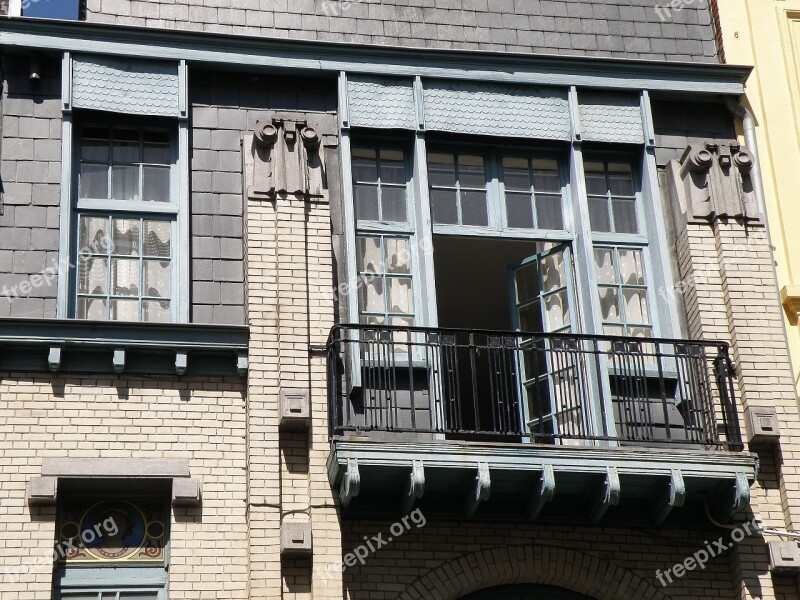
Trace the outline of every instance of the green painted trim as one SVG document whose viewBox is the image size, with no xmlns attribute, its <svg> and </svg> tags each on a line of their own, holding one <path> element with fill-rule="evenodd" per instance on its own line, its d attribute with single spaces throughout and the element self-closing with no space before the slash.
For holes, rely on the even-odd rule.
<svg viewBox="0 0 800 600">
<path fill-rule="evenodd" d="M 355 73 L 535 84 L 633 90 L 652 90 L 693 93 L 741 95 L 752 68 L 744 66 L 526 54 L 396 47 L 357 44 L 265 39 L 254 36 L 240 36 L 88 23 L 6 18 L 0 21 L 0 42 L 6 51 L 31 48 L 61 52 L 80 47 L 83 52 L 223 65 L 228 69 L 249 70 L 324 72 L 333 78 L 343 71 Z"/>
</svg>

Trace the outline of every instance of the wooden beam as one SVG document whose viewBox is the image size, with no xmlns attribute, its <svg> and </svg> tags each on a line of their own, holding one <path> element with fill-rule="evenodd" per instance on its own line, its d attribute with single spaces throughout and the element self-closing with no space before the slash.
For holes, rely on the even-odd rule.
<svg viewBox="0 0 800 600">
<path fill-rule="evenodd" d="M 610 507 L 616 506 L 619 502 L 621 492 L 619 475 L 616 467 L 607 467 L 605 476 L 603 480 L 594 490 L 590 517 L 593 524 L 598 524 L 602 519 Z"/>
<path fill-rule="evenodd" d="M 423 498 L 425 487 L 425 475 L 423 462 L 419 460 L 414 460 L 412 466 L 406 485 L 402 508 L 403 514 L 407 514 L 411 512 L 417 500 Z"/>
<path fill-rule="evenodd" d="M 340 501 L 343 509 L 348 507 L 353 498 L 358 496 L 360 489 L 360 475 L 358 463 L 357 459 L 348 459 L 346 468 L 340 485 L 339 494 Z"/>
<path fill-rule="evenodd" d="M 475 477 L 475 486 L 467 499 L 464 510 L 464 518 L 469 521 L 474 515 L 481 503 L 485 501 L 490 497 L 491 483 L 489 467 L 487 463 L 479 463 L 477 469 Z"/>
<path fill-rule="evenodd" d="M 533 488 L 526 507 L 526 519 L 533 522 L 539 515 L 546 504 L 554 498 L 556 488 L 555 483 L 554 473 L 552 465 L 545 464 L 541 473 L 534 484 Z"/>
<path fill-rule="evenodd" d="M 686 498 L 686 489 L 684 480 L 680 469 L 673 469 L 669 478 L 664 486 L 659 486 L 658 496 L 655 500 L 655 504 L 654 521 L 656 526 L 661 526 L 668 517 L 674 508 L 679 508 L 683 506 Z"/>
</svg>

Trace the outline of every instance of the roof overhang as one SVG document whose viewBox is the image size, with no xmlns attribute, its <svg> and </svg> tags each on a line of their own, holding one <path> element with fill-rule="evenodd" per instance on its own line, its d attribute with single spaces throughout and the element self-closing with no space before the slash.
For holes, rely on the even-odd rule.
<svg viewBox="0 0 800 600">
<path fill-rule="evenodd" d="M 703 63 L 689 63 L 514 53 L 502 53 L 462 50 L 447 50 L 275 39 L 77 22 L 12 18 L 0 18 L 0 42 L 5 52 L 21 51 L 62 52 L 72 51 L 155 59 L 185 60 L 193 64 L 247 71 L 260 71 L 332 76 L 342 72 L 379 75 L 489 81 L 526 84 L 722 95 L 741 95 L 752 67 Z"/>
</svg>

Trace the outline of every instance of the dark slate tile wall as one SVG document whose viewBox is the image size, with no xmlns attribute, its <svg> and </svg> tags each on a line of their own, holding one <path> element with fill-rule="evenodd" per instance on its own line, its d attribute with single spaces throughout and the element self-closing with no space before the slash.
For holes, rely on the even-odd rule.
<svg viewBox="0 0 800 600">
<path fill-rule="evenodd" d="M 59 213 L 61 162 L 61 143 L 60 62 L 42 61 L 41 80 L 33 82 L 29 79 L 29 67 L 27 58 L 4 56 L 2 62 L 4 76 L 2 104 L 3 115 L 2 124 L 3 142 L 1 171 L 3 194 L 3 209 L 0 218 L 0 317 L 54 318 L 56 314 L 57 271 L 59 240 Z"/>
<path fill-rule="evenodd" d="M 707 0 L 696 0 L 684 3 L 679 11 L 659 7 L 670 4 L 669 0 L 273 0 L 205 0 L 202 4 L 187 0 L 87 0 L 87 21 L 283 38 L 405 46 L 544 53 L 702 62 L 718 61 L 714 27 Z"/>
<path fill-rule="evenodd" d="M 653 120 L 656 137 L 656 157 L 659 167 L 664 167 L 671 159 L 678 159 L 689 144 L 696 144 L 711 140 L 720 143 L 728 143 L 737 140 L 732 116 L 722 103 L 695 103 L 671 101 L 652 101 Z"/>
<path fill-rule="evenodd" d="M 269 111 L 335 112 L 337 104 L 335 82 L 316 79 L 310 80 L 193 71 L 190 92 L 192 135 L 192 186 L 191 201 L 192 251 L 192 321 L 198 323 L 245 324 L 244 298 L 242 157 L 240 141 L 243 134 L 254 129 L 256 121 Z"/>
</svg>

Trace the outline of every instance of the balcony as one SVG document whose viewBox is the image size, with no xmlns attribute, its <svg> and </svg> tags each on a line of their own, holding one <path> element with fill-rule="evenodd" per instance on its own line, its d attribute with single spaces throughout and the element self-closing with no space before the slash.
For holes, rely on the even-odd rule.
<svg viewBox="0 0 800 600">
<path fill-rule="evenodd" d="M 710 516 L 725 520 L 747 507 L 749 484 L 756 476 L 756 457 L 743 451 L 733 373 L 726 343 L 582 335 L 344 325 L 333 328 L 328 343 L 329 395 L 332 448 L 328 473 L 348 516 L 366 516 L 411 510 L 415 506 L 444 518 L 585 520 L 590 523 L 638 520 L 648 524 Z"/>
</svg>

